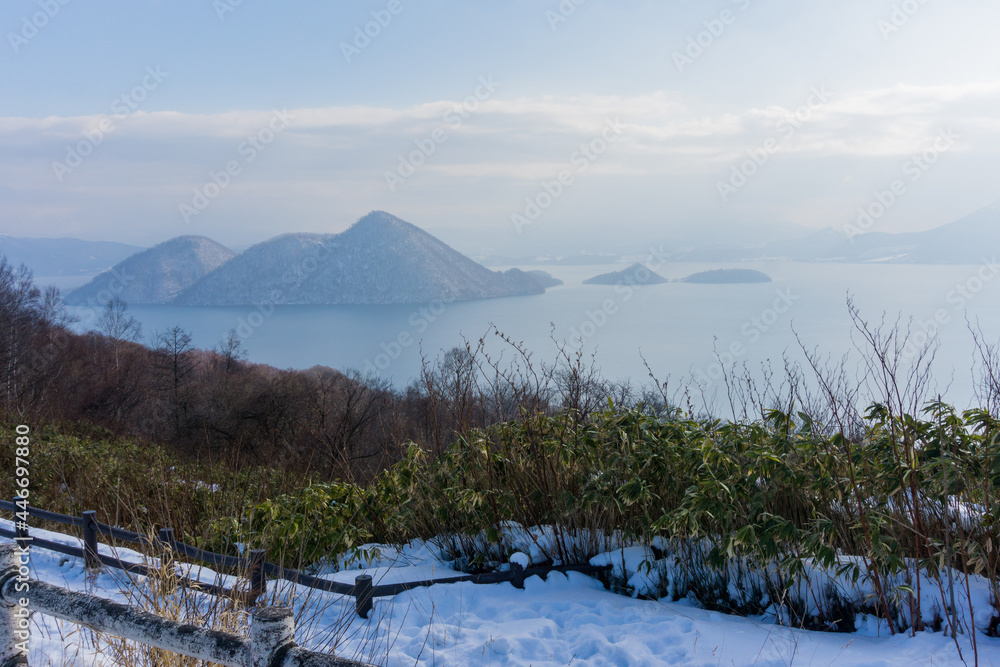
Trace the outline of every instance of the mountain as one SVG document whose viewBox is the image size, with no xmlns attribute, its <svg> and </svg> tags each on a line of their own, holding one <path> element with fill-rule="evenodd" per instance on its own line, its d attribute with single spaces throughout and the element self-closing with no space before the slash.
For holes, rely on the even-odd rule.
<svg viewBox="0 0 1000 667">
<path fill-rule="evenodd" d="M 38 277 L 75 276 L 86 276 L 95 275 L 108 269 L 143 248 L 112 242 L 94 242 L 71 238 L 22 238 L 0 235 L 0 252 L 13 265 L 26 264 Z"/>
<path fill-rule="evenodd" d="M 184 289 L 231 260 L 235 255 L 231 250 L 206 237 L 200 236 L 182 236 L 167 241 L 129 257 L 66 296 L 66 303 L 72 305 L 102 305 L 115 295 L 132 304 L 158 304 L 169 303 Z"/>
<path fill-rule="evenodd" d="M 825 261 L 944 264 L 979 264 L 987 256 L 992 257 L 993 249 L 1000 247 L 1000 203 L 974 212 L 954 222 L 922 232 L 896 233 L 871 232 L 850 236 L 830 228 L 821 230 L 802 240 L 773 242 L 766 245 L 759 252 L 743 258 L 783 258 L 800 261 Z"/>
<path fill-rule="evenodd" d="M 952 223 L 920 233 L 890 236 L 904 237 L 913 242 L 914 247 L 909 254 L 909 261 L 924 263 L 981 263 L 986 256 L 990 257 L 1000 245 L 1000 202 L 970 214 Z"/>
<path fill-rule="evenodd" d="M 639 263 L 635 263 L 626 269 L 621 271 L 602 274 L 583 281 L 584 284 L 593 285 L 618 285 L 622 284 L 631 285 L 646 285 L 666 283 L 668 280 Z"/>
<path fill-rule="evenodd" d="M 695 224 L 675 226 L 669 229 L 669 234 L 655 238 L 646 244 L 644 250 L 647 255 L 652 249 L 662 258 L 669 261 L 698 262 L 736 261 L 763 256 L 765 247 L 778 242 L 803 242 L 815 233 L 813 229 L 789 223 L 771 223 L 749 222 L 740 223 L 708 220 Z"/>
<path fill-rule="evenodd" d="M 543 293 L 545 289 L 538 279 L 517 269 L 496 273 L 473 261 L 417 227 L 385 212 L 375 211 L 362 218 L 341 234 L 286 234 L 253 246 L 233 260 L 180 293 L 175 302 L 179 304 L 208 306 L 280 303 L 291 304 L 373 304 L 446 302 Z"/>
</svg>

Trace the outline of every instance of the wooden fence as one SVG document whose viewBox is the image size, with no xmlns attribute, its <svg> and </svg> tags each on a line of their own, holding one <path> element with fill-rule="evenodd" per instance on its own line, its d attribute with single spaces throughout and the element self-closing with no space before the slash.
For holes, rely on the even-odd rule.
<svg viewBox="0 0 1000 667">
<path fill-rule="evenodd" d="M 104 633 L 189 657 L 230 667 L 373 667 L 367 664 L 305 650 L 294 643 L 294 614 L 288 607 L 265 607 L 252 611 L 248 638 L 168 620 L 139 609 L 82 593 L 71 591 L 28 577 L 27 550 L 15 544 L 0 544 L 0 667 L 26 666 L 31 640 L 29 613 L 34 612 L 68 621 Z"/>
<path fill-rule="evenodd" d="M 545 578 L 549 573 L 574 571 L 586 574 L 607 573 L 613 566 L 569 565 L 522 568 L 519 564 L 511 563 L 509 571 L 458 575 L 418 581 L 374 585 L 370 575 L 358 575 L 353 585 L 329 580 L 267 562 L 265 551 L 251 551 L 247 557 L 236 557 L 209 552 L 176 540 L 173 529 L 164 527 L 153 540 L 143 535 L 98 522 L 94 511 L 86 511 L 77 517 L 50 512 L 29 506 L 26 511 L 28 516 L 78 528 L 82 531 L 83 547 L 75 547 L 31 536 L 29 527 L 17 520 L 14 532 L 0 526 L 0 535 L 31 546 L 85 559 L 88 568 L 94 569 L 106 566 L 145 576 L 150 573 L 148 566 L 123 561 L 116 557 L 98 553 L 99 535 L 125 542 L 149 546 L 152 541 L 157 549 L 210 565 L 217 569 L 233 571 L 240 577 L 241 584 L 233 588 L 181 578 L 181 585 L 215 595 L 235 598 L 249 605 L 266 593 L 267 578 L 287 581 L 310 588 L 353 597 L 357 614 L 366 620 L 371 610 L 373 598 L 394 596 L 408 590 L 438 584 L 468 582 L 479 584 L 511 583 L 518 588 L 523 588 L 525 578 L 536 575 Z M 16 513 L 24 511 L 16 502 L 0 501 L 0 509 Z"/>
</svg>

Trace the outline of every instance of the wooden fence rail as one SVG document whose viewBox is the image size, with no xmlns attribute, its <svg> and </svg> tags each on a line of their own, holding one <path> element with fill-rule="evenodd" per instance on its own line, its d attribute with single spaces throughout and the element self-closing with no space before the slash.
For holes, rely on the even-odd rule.
<svg viewBox="0 0 1000 667">
<path fill-rule="evenodd" d="M 511 583 L 518 588 L 523 588 L 524 579 L 535 575 L 545 578 L 549 573 L 574 571 L 586 574 L 599 574 L 609 572 L 613 566 L 570 565 L 524 568 L 512 562 L 510 570 L 480 574 L 466 574 L 412 582 L 374 585 L 370 575 L 358 575 L 353 584 L 329 580 L 268 562 L 264 550 L 252 550 L 247 558 L 209 552 L 176 540 L 172 528 L 162 528 L 154 538 L 98 522 L 94 511 L 85 511 L 78 518 L 32 507 L 28 507 L 26 513 L 31 517 L 80 528 L 84 544 L 81 548 L 30 536 L 28 525 L 16 520 L 14 531 L 0 527 L 0 536 L 33 546 L 84 559 L 88 568 L 94 569 L 105 566 L 144 576 L 151 572 L 146 565 L 123 561 L 116 557 L 99 553 L 99 536 L 103 535 L 119 541 L 150 546 L 219 568 L 236 571 L 241 583 L 230 590 L 219 584 L 211 584 L 184 577 L 180 578 L 180 585 L 217 596 L 235 598 L 249 605 L 266 594 L 267 578 L 284 580 L 298 585 L 355 598 L 355 610 L 360 617 L 367 618 L 374 598 L 394 596 L 407 590 L 438 584 L 468 582 L 479 584 Z M 25 511 L 15 502 L 0 501 L 0 510 L 17 513 Z"/>
<path fill-rule="evenodd" d="M 252 611 L 248 638 L 168 620 L 139 609 L 28 578 L 27 551 L 14 543 L 0 544 L 0 667 L 10 667 L 27 664 L 27 654 L 30 647 L 30 612 L 37 612 L 84 626 L 96 631 L 189 657 L 208 661 L 228 667 L 373 667 L 368 664 L 304 650 L 294 644 L 294 614 L 288 607 L 265 607 Z"/>
</svg>

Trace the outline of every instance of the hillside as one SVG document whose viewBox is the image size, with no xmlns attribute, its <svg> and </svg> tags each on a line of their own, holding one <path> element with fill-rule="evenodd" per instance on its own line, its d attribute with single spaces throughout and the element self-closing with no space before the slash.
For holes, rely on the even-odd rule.
<svg viewBox="0 0 1000 667">
<path fill-rule="evenodd" d="M 1000 202 L 974 212 L 954 222 L 922 232 L 898 233 L 894 234 L 879 232 L 877 222 L 869 223 L 869 233 L 857 234 L 850 238 L 843 232 L 829 228 L 814 233 L 805 239 L 769 243 L 760 252 L 746 257 L 785 258 L 798 261 L 826 261 L 949 264 L 979 264 L 987 255 L 992 256 L 992 249 L 1000 246 Z"/>
<path fill-rule="evenodd" d="M 201 236 L 182 236 L 167 241 L 129 257 L 66 296 L 65 303 L 72 305 L 99 305 L 104 303 L 112 296 L 116 296 L 132 304 L 162 304 L 171 302 L 177 294 L 232 259 L 236 255 L 232 251 L 212 240 Z"/>
<path fill-rule="evenodd" d="M 0 235 L 0 252 L 13 265 L 26 264 L 38 277 L 85 276 L 95 275 L 106 270 L 144 248 L 120 243 L 87 241 L 73 238 L 23 238 Z"/>
<path fill-rule="evenodd" d="M 374 304 L 446 302 L 543 293 L 545 288 L 535 277 L 517 269 L 496 273 L 466 257 L 417 227 L 385 212 L 376 211 L 365 216 L 341 234 L 286 234 L 253 246 L 217 271 L 205 277 L 181 293 L 176 300 L 177 304 L 211 306 L 271 303 L 304 304 Z"/>
</svg>

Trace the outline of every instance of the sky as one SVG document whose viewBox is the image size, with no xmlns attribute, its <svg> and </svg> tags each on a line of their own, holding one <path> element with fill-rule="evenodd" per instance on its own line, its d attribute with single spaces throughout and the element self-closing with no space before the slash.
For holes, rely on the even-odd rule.
<svg viewBox="0 0 1000 667">
<path fill-rule="evenodd" d="M 118 241 L 146 246 L 183 234 L 202 234 L 239 248 L 285 232 L 339 232 L 370 210 L 380 209 L 473 246 L 530 252 L 560 244 L 589 251 L 728 226 L 784 234 L 794 227 L 846 229 L 878 201 L 886 208 L 865 231 L 914 231 L 945 224 L 1000 199 L 995 170 L 1000 151 L 1000 42 L 994 38 L 1000 7 L 994 0 L 647 0 L 461 0 L 286 0 L 4 0 L 0 13 L 0 234 Z"/>
</svg>

